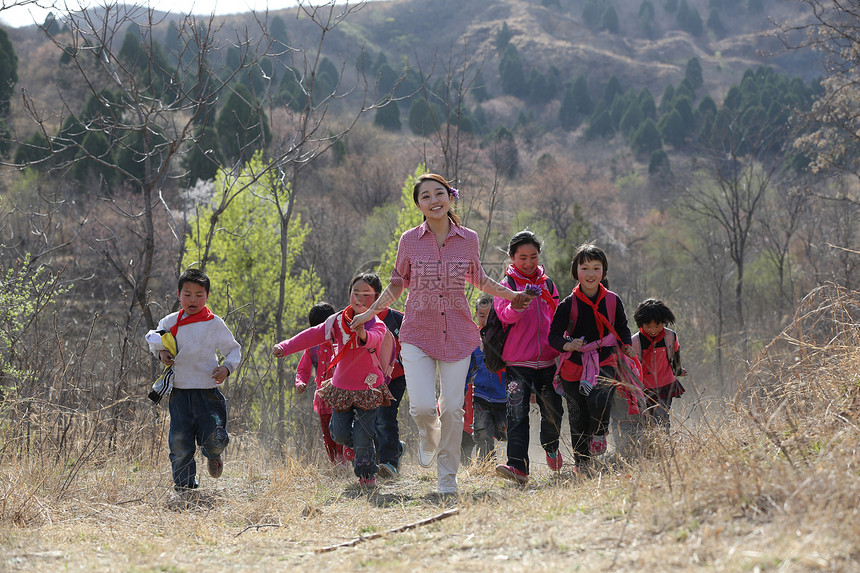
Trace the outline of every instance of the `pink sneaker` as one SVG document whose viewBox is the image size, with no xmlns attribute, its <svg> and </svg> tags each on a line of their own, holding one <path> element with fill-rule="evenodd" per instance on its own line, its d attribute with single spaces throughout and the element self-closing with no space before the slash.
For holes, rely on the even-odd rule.
<svg viewBox="0 0 860 573">
<path fill-rule="evenodd" d="M 595 455 L 601 455 L 606 451 L 607 447 L 606 439 L 605 435 L 601 436 L 594 435 L 590 439 L 589 446 L 589 450 L 590 454 Z"/>
<path fill-rule="evenodd" d="M 549 468 L 554 471 L 559 471 L 562 467 L 563 463 L 563 459 L 561 454 L 558 450 L 551 453 L 546 451 L 546 457 Z"/>
<path fill-rule="evenodd" d="M 516 482 L 521 485 L 528 483 L 529 475 L 513 467 L 506 465 L 496 465 L 496 473 L 500 476 Z"/>
</svg>

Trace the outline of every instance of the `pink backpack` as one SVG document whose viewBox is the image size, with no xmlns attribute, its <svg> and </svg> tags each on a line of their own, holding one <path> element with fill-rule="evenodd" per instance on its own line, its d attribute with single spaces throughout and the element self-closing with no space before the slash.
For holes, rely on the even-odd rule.
<svg viewBox="0 0 860 573">
<path fill-rule="evenodd" d="M 370 352 L 375 366 L 381 370 L 385 378 L 386 384 L 390 382 L 397 356 L 396 340 L 390 330 L 383 324 L 385 332 L 383 339 L 378 348 L 369 348 L 367 352 Z M 333 332 L 335 323 L 341 318 L 342 311 L 327 317 L 325 324 L 325 338 L 334 342 L 334 337 Z"/>
</svg>

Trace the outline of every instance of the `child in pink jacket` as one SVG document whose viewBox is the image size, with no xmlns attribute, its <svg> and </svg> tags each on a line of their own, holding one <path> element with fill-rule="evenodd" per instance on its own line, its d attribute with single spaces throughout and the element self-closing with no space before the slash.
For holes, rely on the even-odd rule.
<svg viewBox="0 0 860 573">
<path fill-rule="evenodd" d="M 559 451 L 560 426 L 563 413 L 562 398 L 555 390 L 552 383 L 555 374 L 558 351 L 551 347 L 547 341 L 550 326 L 558 301 L 558 290 L 539 264 L 541 242 L 533 232 L 525 230 L 514 235 L 510 241 L 508 253 L 511 260 L 506 272 L 506 282 L 513 290 L 530 292 L 536 295 L 525 309 L 516 309 L 507 301 L 497 297 L 494 302 L 494 309 L 503 325 L 511 325 L 502 354 L 506 367 L 505 375 L 507 399 L 507 463 L 496 467 L 497 474 L 521 484 L 528 483 L 529 467 L 529 414 L 531 393 L 534 391 L 541 415 L 540 439 L 550 468 L 557 472 L 562 466 L 562 457 Z"/>
<path fill-rule="evenodd" d="M 354 471 L 362 486 L 375 487 L 378 468 L 374 443 L 377 407 L 390 404 L 391 395 L 377 355 L 388 328 L 376 318 L 351 328 L 350 323 L 356 314 L 363 312 L 376 298 L 376 291 L 359 276 L 350 282 L 350 305 L 345 310 L 330 317 L 323 323 L 310 328 L 274 346 L 273 355 L 281 357 L 331 341 L 336 351 L 328 370 L 334 368 L 330 384 L 324 384 L 317 394 L 333 410 L 329 429 L 335 442 L 354 449 L 355 454 Z"/>
</svg>

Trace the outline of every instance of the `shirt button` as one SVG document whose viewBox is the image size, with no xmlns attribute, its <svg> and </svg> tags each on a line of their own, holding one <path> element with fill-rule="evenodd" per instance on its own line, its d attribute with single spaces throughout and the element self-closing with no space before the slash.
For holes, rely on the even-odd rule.
<svg viewBox="0 0 860 573">
<path fill-rule="evenodd" d="M 441 316 L 442 314 L 444 317 L 445 313 L 446 312 L 441 312 Z"/>
<path fill-rule="evenodd" d="M 444 330 L 442 331 L 444 335 L 447 331 L 445 330 Z"/>
</svg>

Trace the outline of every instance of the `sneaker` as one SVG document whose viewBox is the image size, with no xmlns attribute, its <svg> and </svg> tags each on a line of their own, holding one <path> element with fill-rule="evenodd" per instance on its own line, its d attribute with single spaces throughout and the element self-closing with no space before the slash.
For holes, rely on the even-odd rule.
<svg viewBox="0 0 860 573">
<path fill-rule="evenodd" d="M 370 478 L 360 477 L 359 482 L 360 487 L 365 488 L 376 488 L 376 480 L 375 476 Z"/>
<path fill-rule="evenodd" d="M 529 480 L 529 475 L 513 467 L 506 465 L 496 465 L 496 473 L 500 476 L 516 482 L 521 485 L 525 485 Z"/>
<path fill-rule="evenodd" d="M 607 444 L 605 435 L 599 436 L 595 435 L 590 438 L 589 445 L 589 450 L 590 454 L 595 455 L 600 455 L 604 453 L 607 448 Z"/>
<path fill-rule="evenodd" d="M 223 462 L 219 455 L 218 457 L 214 457 L 208 458 L 207 466 L 209 475 L 215 479 L 219 478 L 222 474 L 223 470 Z"/>
<path fill-rule="evenodd" d="M 546 451 L 546 457 L 549 468 L 554 471 L 558 471 L 562 468 L 563 462 L 563 458 L 559 450 L 551 453 Z"/>
<path fill-rule="evenodd" d="M 394 465 L 388 462 L 384 462 L 379 464 L 378 474 L 380 478 L 388 479 L 397 478 L 399 473 L 397 468 L 394 467 Z"/>
<path fill-rule="evenodd" d="M 343 459 L 347 461 L 347 462 L 351 462 L 354 461 L 355 457 L 355 453 L 353 449 L 345 446 L 343 448 Z"/>
<path fill-rule="evenodd" d="M 425 468 L 430 467 L 433 463 L 437 455 L 437 451 L 428 452 L 424 448 L 424 441 L 420 440 L 418 451 L 418 462 L 420 466 Z"/>
</svg>

